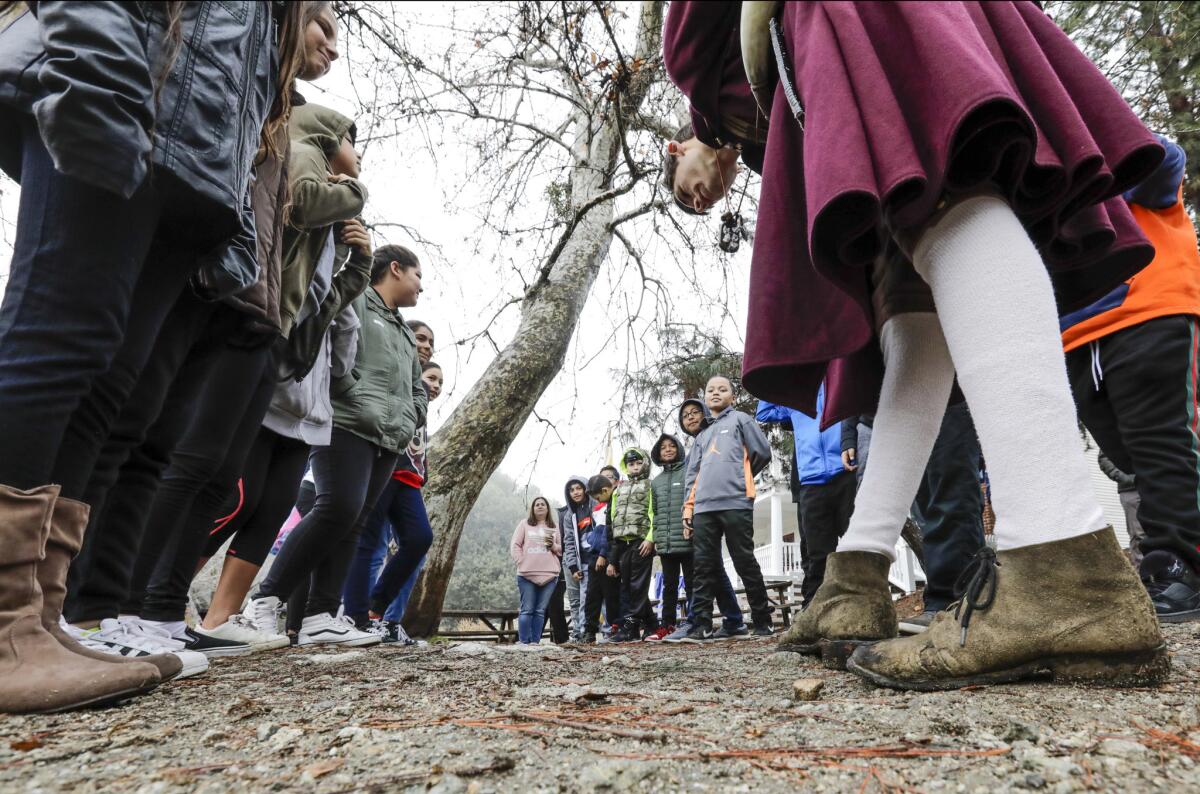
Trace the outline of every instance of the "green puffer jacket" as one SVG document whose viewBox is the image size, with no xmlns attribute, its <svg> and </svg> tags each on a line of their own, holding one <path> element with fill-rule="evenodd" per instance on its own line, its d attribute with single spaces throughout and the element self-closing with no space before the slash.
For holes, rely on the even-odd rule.
<svg viewBox="0 0 1200 794">
<path fill-rule="evenodd" d="M 652 495 L 655 508 L 653 541 L 658 555 L 685 555 L 693 553 L 692 541 L 683 534 L 683 509 L 687 496 L 685 484 L 685 471 L 683 457 L 683 444 L 674 436 L 663 434 L 651 450 L 651 460 L 663 470 L 651 480 Z M 678 454 L 673 462 L 664 464 L 661 459 L 661 446 L 666 439 L 675 443 Z"/>
<path fill-rule="evenodd" d="M 610 502 L 610 533 L 612 538 L 629 540 L 635 538 L 653 540 L 655 504 L 648 477 L 650 460 L 646 452 L 638 448 L 632 448 L 626 451 L 626 455 L 631 451 L 640 453 L 646 464 L 641 475 L 635 479 L 630 476 L 622 455 L 621 469 L 629 479 L 624 480 L 613 493 Z"/>
<path fill-rule="evenodd" d="M 405 448 L 416 430 L 425 424 L 428 397 L 422 382 L 414 335 L 396 310 L 389 309 L 374 288 L 369 288 L 352 303 L 361 323 L 358 352 L 351 372 L 333 381 L 331 391 L 335 426 L 352 433 L 384 449 L 398 453 Z"/>
</svg>

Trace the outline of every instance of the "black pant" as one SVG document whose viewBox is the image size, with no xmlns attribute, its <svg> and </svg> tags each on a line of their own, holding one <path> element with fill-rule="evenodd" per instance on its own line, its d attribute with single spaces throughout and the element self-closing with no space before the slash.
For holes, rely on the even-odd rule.
<svg viewBox="0 0 1200 794">
<path fill-rule="evenodd" d="M 1140 546 L 1144 554 L 1160 548 L 1180 555 L 1200 571 L 1200 466 L 1200 442 L 1197 435 L 1197 346 L 1200 342 L 1200 330 L 1196 316 L 1178 315 L 1153 319 L 1117 332 L 1067 354 L 1068 370 L 1079 415 L 1107 457 L 1122 471 L 1135 475 L 1140 501 L 1137 515 L 1146 535 Z M 1098 364 L 1093 375 L 1093 345 L 1098 351 Z"/>
<path fill-rule="evenodd" d="M 724 510 L 696 514 L 693 519 L 694 568 L 696 579 L 693 606 L 693 625 L 711 629 L 713 601 L 717 591 L 717 569 L 723 566 L 720 540 L 724 539 L 736 572 L 741 580 L 746 593 L 755 626 L 771 626 L 771 610 L 760 567 L 754 555 L 753 526 L 753 510 Z"/>
<path fill-rule="evenodd" d="M 193 414 L 193 405 L 204 390 L 229 335 L 237 328 L 238 317 L 234 311 L 198 299 L 188 292 L 180 297 L 161 329 L 149 358 L 97 456 L 83 496 L 92 509 L 82 548 L 70 567 L 66 613 L 72 621 L 95 620 L 114 617 L 129 597 L 131 580 L 146 526 L 148 514 L 173 451 L 186 433 Z M 112 377 L 104 376 L 111 392 Z M 153 550 L 155 554 L 161 545 L 152 544 Z"/>
<path fill-rule="evenodd" d="M 622 616 L 622 621 L 626 624 L 652 630 L 657 627 L 657 619 L 650 604 L 649 591 L 653 570 L 653 555 L 641 556 L 638 550 L 643 541 L 636 538 L 628 541 L 618 539 L 613 542 L 613 563 L 618 567 L 622 602 L 625 611 Z"/>
<path fill-rule="evenodd" d="M 564 598 L 566 590 L 565 582 L 560 576 L 547 607 L 546 615 L 551 631 L 551 641 L 556 644 L 563 644 L 569 640 L 569 632 L 566 615 L 564 608 Z"/>
<path fill-rule="evenodd" d="M 301 482 L 308 463 L 310 446 L 302 441 L 280 435 L 264 427 L 260 427 L 243 468 L 240 507 L 230 506 L 238 512 L 233 518 L 209 532 L 202 557 L 212 557 L 232 535 L 233 539 L 227 555 L 260 567 L 264 563 L 276 538 L 298 497 Z"/>
<path fill-rule="evenodd" d="M 804 605 L 810 601 L 823 581 L 828 555 L 836 551 L 838 541 L 846 533 L 854 506 L 856 483 L 854 473 L 846 471 L 836 475 L 829 482 L 821 484 L 801 485 L 796 489 L 797 506 L 801 543 L 803 580 L 801 586 L 801 594 Z"/>
<path fill-rule="evenodd" d="M 608 576 L 605 570 L 596 571 L 594 558 L 589 563 L 584 608 L 587 634 L 595 635 L 598 631 L 601 608 L 605 610 L 606 623 L 613 624 L 621 621 L 620 592 L 620 578 Z"/>
<path fill-rule="evenodd" d="M 682 554 L 680 555 L 661 555 L 663 578 L 663 592 L 661 604 L 662 623 L 669 626 L 676 625 L 679 612 L 678 605 L 679 576 L 683 574 L 686 598 L 684 614 L 686 619 L 687 604 L 692 602 L 693 594 L 693 583 L 694 579 L 692 554 Z"/>
<path fill-rule="evenodd" d="M 926 585 L 924 592 L 924 608 L 939 612 L 955 600 L 954 586 L 961 573 L 985 542 L 982 520 L 983 497 L 979 479 L 981 450 L 966 402 L 957 402 L 948 407 L 912 508 L 912 515 L 921 530 L 925 562 Z"/>
<path fill-rule="evenodd" d="M 96 382 L 108 372 L 124 342 L 135 337 L 149 346 L 154 337 L 153 322 L 138 324 L 137 316 L 157 316 L 161 306 L 170 307 L 174 296 L 136 292 L 143 269 L 156 268 L 174 284 L 183 285 L 191 266 L 190 259 L 165 255 L 164 235 L 159 234 L 161 199 L 150 177 L 128 200 L 63 174 L 55 168 L 32 116 L 20 116 L 21 153 L 19 171 L 11 174 L 22 182 L 11 267 L 0 310 L 0 483 L 23 490 L 61 481 L 54 473 L 55 464 L 71 419 Z M 83 487 L 76 477 L 71 489 L 62 490 L 63 497 L 80 499 Z M 157 233 L 159 243 L 153 256 L 148 256 Z M 103 443 L 102 436 L 91 440 L 93 448 Z"/>
<path fill-rule="evenodd" d="M 335 426 L 330 446 L 315 449 L 310 458 L 317 483 L 317 497 L 313 509 L 289 534 L 266 578 L 261 584 L 256 597 L 275 596 L 285 601 L 303 580 L 310 577 L 310 591 L 304 615 L 311 616 L 326 612 L 335 614 L 341 602 L 342 587 L 357 543 L 358 534 L 365 523 L 393 472 L 397 456 L 395 452 L 384 450 L 345 430 Z"/>
<path fill-rule="evenodd" d="M 204 389 L 188 405 L 193 416 L 185 435 L 176 446 L 147 516 L 147 532 L 130 587 L 130 597 L 124 609 L 152 620 L 171 621 L 184 620 L 189 590 L 209 532 L 237 478 L 274 391 L 274 378 L 270 347 L 262 346 L 251 349 L 226 345 L 215 362 Z"/>
</svg>

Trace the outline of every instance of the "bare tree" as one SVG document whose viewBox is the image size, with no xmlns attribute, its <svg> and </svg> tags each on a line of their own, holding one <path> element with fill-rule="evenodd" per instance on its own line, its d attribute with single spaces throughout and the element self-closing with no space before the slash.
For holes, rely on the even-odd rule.
<svg viewBox="0 0 1200 794">
<path fill-rule="evenodd" d="M 473 190 L 484 188 L 480 224 L 506 241 L 505 255 L 494 258 L 521 281 L 520 294 L 498 295 L 493 314 L 476 333 L 458 340 L 459 345 L 487 341 L 496 355 L 430 443 L 430 473 L 424 494 L 436 537 L 406 613 L 406 628 L 418 636 L 436 632 L 463 525 L 483 486 L 531 415 L 540 396 L 559 372 L 591 290 L 616 241 L 624 265 L 637 271 L 640 291 L 616 312 L 629 330 L 643 310 L 669 318 L 672 300 L 653 268 L 687 264 L 669 257 L 648 264 L 642 256 L 646 237 L 667 237 L 688 261 L 694 252 L 687 233 L 663 210 L 663 195 L 657 188 L 663 142 L 679 124 L 680 98 L 665 78 L 661 60 L 663 0 L 647 0 L 637 5 L 595 2 L 519 3 L 488 7 L 477 16 L 455 16 L 446 33 L 454 43 L 438 56 L 417 53 L 402 19 L 375 3 L 344 3 L 338 10 L 358 49 L 350 53 L 362 61 L 354 71 L 373 100 L 364 110 L 368 130 L 361 138 L 366 146 L 393 136 L 420 134 L 433 151 L 455 118 L 478 125 L 482 134 L 472 136 L 480 170 Z M 492 337 L 496 319 L 510 310 L 520 314 L 516 332 L 506 341 Z M 523 221 L 532 194 L 548 207 L 541 223 Z M 380 74 L 387 74 L 395 87 L 392 95 Z"/>
</svg>

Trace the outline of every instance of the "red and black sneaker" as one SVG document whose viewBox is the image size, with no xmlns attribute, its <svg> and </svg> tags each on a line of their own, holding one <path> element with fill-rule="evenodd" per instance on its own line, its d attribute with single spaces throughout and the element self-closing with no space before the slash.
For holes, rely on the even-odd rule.
<svg viewBox="0 0 1200 794">
<path fill-rule="evenodd" d="M 648 642 L 660 642 L 667 636 L 675 631 L 675 626 L 670 626 L 660 625 L 658 629 L 645 637 L 643 641 Z"/>
</svg>

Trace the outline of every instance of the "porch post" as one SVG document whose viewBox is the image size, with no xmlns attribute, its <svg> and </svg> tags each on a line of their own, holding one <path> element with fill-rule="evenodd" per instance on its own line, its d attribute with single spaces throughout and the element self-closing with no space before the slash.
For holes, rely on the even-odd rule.
<svg viewBox="0 0 1200 794">
<path fill-rule="evenodd" d="M 782 576 L 784 572 L 783 525 L 783 508 L 782 499 L 778 486 L 774 486 L 770 497 L 771 543 L 771 569 L 768 573 L 775 576 Z"/>
</svg>

